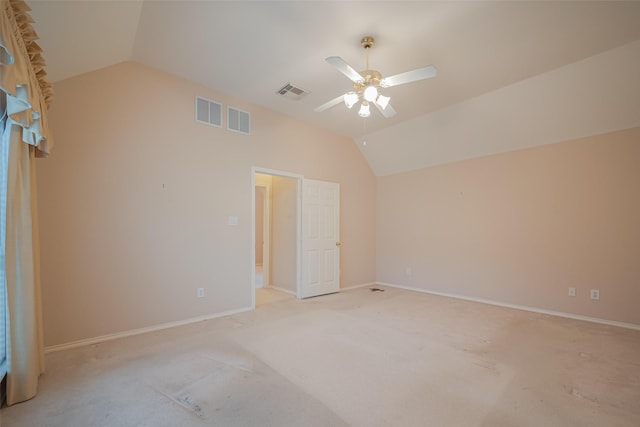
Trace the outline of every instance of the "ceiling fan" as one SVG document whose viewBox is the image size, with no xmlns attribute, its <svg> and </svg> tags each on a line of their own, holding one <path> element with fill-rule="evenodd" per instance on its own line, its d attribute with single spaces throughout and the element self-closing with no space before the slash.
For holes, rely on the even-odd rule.
<svg viewBox="0 0 640 427">
<path fill-rule="evenodd" d="M 382 95 L 380 89 L 399 85 L 433 77 L 437 74 L 436 68 L 432 65 L 384 78 L 380 72 L 369 68 L 369 49 L 375 44 L 375 39 L 369 35 L 361 39 L 361 44 L 366 53 L 366 69 L 358 73 L 340 57 L 336 56 L 327 57 L 325 60 L 350 79 L 353 83 L 353 91 L 348 92 L 317 107 L 314 111 L 321 112 L 343 102 L 350 110 L 356 103 L 361 102 L 358 114 L 362 117 L 370 117 L 370 105 L 373 104 L 385 118 L 391 118 L 397 113 L 389 103 L 390 97 Z"/>
</svg>

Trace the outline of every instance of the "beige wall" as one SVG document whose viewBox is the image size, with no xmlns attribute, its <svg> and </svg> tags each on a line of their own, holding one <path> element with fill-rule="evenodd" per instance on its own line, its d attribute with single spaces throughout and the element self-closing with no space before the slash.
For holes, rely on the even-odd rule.
<svg viewBox="0 0 640 427">
<path fill-rule="evenodd" d="M 257 266 L 263 266 L 263 261 L 264 243 L 265 224 L 264 224 L 266 204 L 266 188 L 264 187 L 256 186 L 255 191 L 255 260 Z"/>
<path fill-rule="evenodd" d="M 272 200 L 271 267 L 271 286 L 294 292 L 297 292 L 297 264 L 296 255 L 297 247 L 296 243 L 297 237 L 297 179 L 274 176 L 272 182 Z"/>
<path fill-rule="evenodd" d="M 378 178 L 377 215 L 377 280 L 383 282 L 440 292 L 617 321 L 640 325 L 640 127 L 596 136 Z M 590 301 L 590 288 L 600 289 L 600 301 Z M 567 297 L 568 287 L 577 287 L 577 297 Z M 412 268 L 411 276 L 406 275 L 406 267 Z"/>
<path fill-rule="evenodd" d="M 178 78 L 135 63 L 123 63 L 54 84 L 56 99 L 51 112 L 51 123 L 58 147 L 49 159 L 38 161 L 45 342 L 48 346 L 243 308 L 251 307 L 251 166 L 294 172 L 309 178 L 339 182 L 343 192 L 342 215 L 343 243 L 341 285 L 350 286 L 375 281 L 375 177 L 352 141 Z M 196 94 L 251 112 L 251 136 L 197 123 L 193 120 Z M 240 225 L 233 227 L 226 224 L 230 215 L 238 216 Z M 196 299 L 197 287 L 205 288 L 205 298 Z"/>
<path fill-rule="evenodd" d="M 265 191 L 264 209 L 266 212 L 266 218 L 267 223 L 263 224 L 263 236 L 257 236 L 258 231 L 256 227 L 256 241 L 264 239 L 262 258 L 262 282 L 263 286 L 270 286 L 271 268 L 271 258 L 270 254 L 271 250 L 271 240 L 272 216 L 272 175 L 257 173 L 255 175 L 255 185 L 264 189 Z M 258 250 L 256 242 L 256 259 Z"/>
</svg>

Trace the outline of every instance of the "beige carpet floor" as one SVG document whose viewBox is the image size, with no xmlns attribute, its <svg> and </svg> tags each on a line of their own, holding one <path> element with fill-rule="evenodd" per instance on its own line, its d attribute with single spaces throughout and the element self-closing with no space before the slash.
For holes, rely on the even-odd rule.
<svg viewBox="0 0 640 427">
<path fill-rule="evenodd" d="M 395 289 L 381 287 L 385 292 L 373 292 L 368 287 L 302 301 L 270 289 L 259 290 L 258 307 L 255 311 L 108 342 L 47 354 L 47 372 L 42 377 L 37 398 L 1 410 L 2 426 L 96 427 L 101 426 L 540 426 L 640 426 L 640 332 Z"/>
</svg>

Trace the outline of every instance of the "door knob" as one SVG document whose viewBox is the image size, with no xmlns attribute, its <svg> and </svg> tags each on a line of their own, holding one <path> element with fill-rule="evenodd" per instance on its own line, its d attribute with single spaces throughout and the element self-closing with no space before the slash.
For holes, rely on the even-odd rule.
<svg viewBox="0 0 640 427">
<path fill-rule="evenodd" d="M 341 242 L 336 242 L 336 246 L 339 246 L 337 247 L 341 246 Z"/>
</svg>

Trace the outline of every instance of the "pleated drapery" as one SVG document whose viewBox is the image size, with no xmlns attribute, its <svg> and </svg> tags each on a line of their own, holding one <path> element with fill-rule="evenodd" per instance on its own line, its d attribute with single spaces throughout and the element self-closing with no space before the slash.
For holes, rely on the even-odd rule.
<svg viewBox="0 0 640 427">
<path fill-rule="evenodd" d="M 32 26 L 33 20 L 29 14 L 30 8 L 23 0 L 0 0 L 0 90 L 3 122 L 1 144 L 0 167 L 2 187 L 0 191 L 2 227 L 1 245 L 7 304 L 6 326 L 7 349 L 7 401 L 9 405 L 32 398 L 36 394 L 38 378 L 44 369 L 39 268 L 39 256 L 35 169 L 35 157 L 46 157 L 54 146 L 47 123 L 47 109 L 52 99 L 51 86 L 47 79 L 40 47 L 35 41 L 38 37 Z"/>
</svg>

